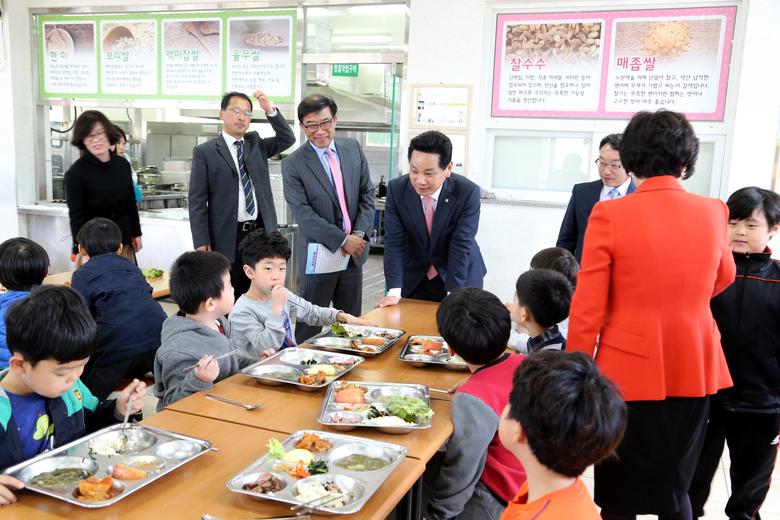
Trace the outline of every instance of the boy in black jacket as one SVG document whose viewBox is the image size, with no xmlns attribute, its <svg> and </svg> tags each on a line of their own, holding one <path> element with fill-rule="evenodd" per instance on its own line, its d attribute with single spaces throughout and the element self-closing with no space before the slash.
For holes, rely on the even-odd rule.
<svg viewBox="0 0 780 520">
<path fill-rule="evenodd" d="M 695 518 L 704 515 L 703 507 L 710 490 L 710 484 L 723 451 L 724 439 L 728 444 L 731 462 L 730 471 L 732 492 L 724 511 L 730 519 L 760 519 L 758 512 L 767 494 L 777 454 L 780 428 L 780 283 L 780 263 L 772 258 L 767 242 L 780 231 L 780 196 L 773 192 L 755 187 L 746 187 L 735 192 L 727 201 L 729 209 L 729 234 L 737 269 L 736 282 L 710 301 L 712 312 L 722 336 L 722 344 L 734 386 L 720 391 L 711 398 L 709 421 L 704 445 L 689 493 Z"/>
<path fill-rule="evenodd" d="M 102 401 L 115 389 L 123 378 L 141 377 L 154 370 L 155 354 L 161 343 L 161 328 L 167 316 L 161 306 L 152 296 L 152 289 L 137 266 L 120 255 L 122 248 L 122 236 L 119 227 L 110 220 L 98 217 L 85 224 L 78 233 L 79 253 L 88 258 L 87 262 L 73 274 L 71 282 L 73 288 L 82 294 L 100 330 L 100 339 L 97 351 L 86 365 L 82 379 L 93 395 Z"/>
</svg>

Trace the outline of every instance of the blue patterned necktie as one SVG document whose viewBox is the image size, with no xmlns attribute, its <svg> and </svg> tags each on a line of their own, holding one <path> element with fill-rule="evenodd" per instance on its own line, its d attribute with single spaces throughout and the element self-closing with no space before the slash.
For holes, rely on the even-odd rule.
<svg viewBox="0 0 780 520">
<path fill-rule="evenodd" d="M 237 146 L 237 155 L 239 170 L 245 201 L 246 212 L 250 215 L 254 215 L 255 203 L 252 191 L 252 183 L 245 166 L 244 161 L 241 141 L 237 140 L 233 143 Z"/>
<path fill-rule="evenodd" d="M 286 310 L 283 310 L 284 319 L 285 339 L 283 343 L 281 348 L 284 349 L 284 348 L 296 346 L 296 343 L 293 338 L 291 326 L 291 322 L 288 314 Z"/>
<path fill-rule="evenodd" d="M 619 190 L 615 187 L 613 187 L 608 194 L 610 200 L 620 197 L 620 195 Z"/>
</svg>

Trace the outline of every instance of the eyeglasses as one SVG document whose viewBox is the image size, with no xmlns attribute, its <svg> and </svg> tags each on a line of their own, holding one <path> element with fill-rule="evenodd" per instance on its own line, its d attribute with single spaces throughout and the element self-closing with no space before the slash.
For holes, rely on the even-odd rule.
<svg viewBox="0 0 780 520">
<path fill-rule="evenodd" d="M 90 134 L 83 139 L 84 142 L 90 142 L 98 140 L 102 140 L 107 137 L 106 136 L 106 131 L 104 130 L 100 130 L 100 131 L 93 133 L 95 134 Z"/>
<path fill-rule="evenodd" d="M 237 115 L 242 114 L 247 117 L 251 118 L 253 114 L 251 111 L 245 111 L 240 109 L 236 107 L 231 107 L 233 108 L 227 108 L 227 110 L 232 112 Z"/>
<path fill-rule="evenodd" d="M 333 125 L 333 120 L 331 119 L 318 124 L 312 124 L 303 126 L 309 133 L 313 133 L 317 131 L 319 127 L 323 130 L 327 130 Z"/>
<path fill-rule="evenodd" d="M 607 169 L 607 168 L 614 172 L 618 171 L 623 168 L 622 165 L 616 164 L 608 164 L 603 162 L 599 159 L 596 159 L 595 164 L 601 169 Z"/>
</svg>

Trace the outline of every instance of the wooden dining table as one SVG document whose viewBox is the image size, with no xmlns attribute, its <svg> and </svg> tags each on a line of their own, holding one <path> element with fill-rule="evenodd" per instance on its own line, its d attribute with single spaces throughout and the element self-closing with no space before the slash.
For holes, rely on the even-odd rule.
<svg viewBox="0 0 780 520">
<path fill-rule="evenodd" d="M 165 297 L 170 295 L 169 278 L 169 271 L 164 271 L 163 275 L 158 277 L 146 277 L 146 281 L 152 286 L 152 295 L 155 299 Z M 43 284 L 50 285 L 70 285 L 72 276 L 75 271 L 69 271 L 47 276 L 43 281 Z"/>
</svg>

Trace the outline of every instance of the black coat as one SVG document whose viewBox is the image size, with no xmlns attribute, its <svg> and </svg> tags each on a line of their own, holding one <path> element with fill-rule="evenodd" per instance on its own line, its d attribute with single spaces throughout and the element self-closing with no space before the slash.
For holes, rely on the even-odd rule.
<svg viewBox="0 0 780 520">
<path fill-rule="evenodd" d="M 734 386 L 720 391 L 712 398 L 712 403 L 731 411 L 757 413 L 780 413 L 780 262 L 771 258 L 771 252 L 756 254 L 733 253 L 737 268 L 736 280 L 733 284 L 711 300 L 712 313 L 721 333 L 723 348 Z"/>
<path fill-rule="evenodd" d="M 103 162 L 87 151 L 74 163 L 65 175 L 64 183 L 69 211 L 70 223 L 74 248 L 77 243 L 77 234 L 85 224 L 96 217 L 103 217 L 112 220 L 122 230 L 122 244 L 130 244 L 131 238 L 142 235 L 132 179 L 130 162 L 112 153 L 109 161 Z"/>
</svg>

